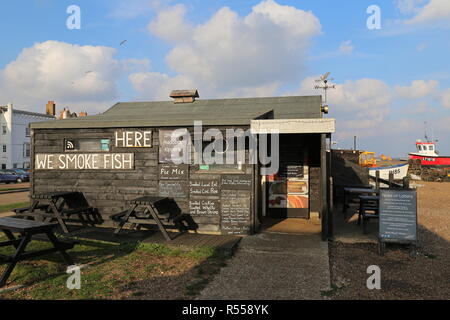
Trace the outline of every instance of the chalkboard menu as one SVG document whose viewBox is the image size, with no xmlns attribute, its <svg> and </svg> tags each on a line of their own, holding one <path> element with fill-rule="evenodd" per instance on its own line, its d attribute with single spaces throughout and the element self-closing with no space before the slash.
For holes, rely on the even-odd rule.
<svg viewBox="0 0 450 320">
<path fill-rule="evenodd" d="M 190 196 L 218 196 L 220 191 L 220 180 L 218 179 L 191 179 L 189 182 L 189 188 Z"/>
<path fill-rule="evenodd" d="M 289 162 L 281 162 L 278 176 L 284 178 L 303 178 L 304 176 L 304 169 L 303 165 L 297 162 L 291 161 Z"/>
<path fill-rule="evenodd" d="M 188 179 L 189 167 L 188 165 L 182 165 L 164 164 L 160 164 L 159 167 L 159 172 L 158 172 L 160 181 L 161 180 L 186 180 Z"/>
<path fill-rule="evenodd" d="M 189 157 L 190 153 L 191 141 L 187 138 L 189 135 L 188 131 L 183 129 L 176 130 L 159 130 L 159 163 L 175 163 L 175 157 L 177 157 L 179 161 L 181 159 L 184 160 L 176 163 L 189 163 Z"/>
<path fill-rule="evenodd" d="M 222 175 L 221 182 L 221 189 L 242 190 L 250 190 L 252 186 L 252 176 L 250 175 Z"/>
<path fill-rule="evenodd" d="M 187 181 L 173 181 L 170 180 L 166 181 L 159 181 L 159 196 L 163 197 L 180 198 L 184 198 L 188 197 L 188 185 Z"/>
<path fill-rule="evenodd" d="M 415 190 L 380 190 L 380 203 L 379 212 L 380 216 L 379 227 L 379 235 L 381 241 L 413 242 L 417 240 L 417 196 Z"/>
<path fill-rule="evenodd" d="M 251 202 L 250 191 L 234 190 L 222 190 L 221 201 L 221 229 L 223 234 L 232 235 L 244 235 L 249 233 L 251 224 Z"/>
<path fill-rule="evenodd" d="M 190 215 L 195 216 L 218 216 L 220 213 L 220 201 L 218 200 L 200 199 L 190 199 L 189 204 L 189 209 Z"/>
</svg>

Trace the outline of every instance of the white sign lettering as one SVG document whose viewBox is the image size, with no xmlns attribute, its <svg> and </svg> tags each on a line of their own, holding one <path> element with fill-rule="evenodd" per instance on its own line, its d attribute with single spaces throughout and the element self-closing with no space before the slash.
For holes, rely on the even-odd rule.
<svg viewBox="0 0 450 320">
<path fill-rule="evenodd" d="M 142 147 L 147 148 L 151 147 L 152 133 L 151 131 L 115 131 L 115 146 L 123 148 L 137 148 Z"/>
<path fill-rule="evenodd" d="M 36 154 L 35 159 L 35 169 L 38 170 L 134 170 L 134 153 L 106 153 L 104 154 Z"/>
</svg>

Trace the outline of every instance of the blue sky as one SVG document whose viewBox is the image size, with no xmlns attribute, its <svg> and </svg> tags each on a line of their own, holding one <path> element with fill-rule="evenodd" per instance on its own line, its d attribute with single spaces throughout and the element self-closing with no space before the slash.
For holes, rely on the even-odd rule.
<svg viewBox="0 0 450 320">
<path fill-rule="evenodd" d="M 354 134 L 358 136 L 359 147 L 394 156 L 404 156 L 414 148 L 414 140 L 423 138 L 424 120 L 428 122 L 428 129 L 440 142 L 438 146 L 442 154 L 450 154 L 450 64 L 448 58 L 450 51 L 450 0 L 354 0 L 338 1 L 316 0 L 200 1 L 98 0 L 94 1 L 30 0 L 18 2 L 0 2 L 0 27 L 4 44 L 0 53 L 0 105 L 11 102 L 19 109 L 42 111 L 47 100 L 55 100 L 58 108 L 68 107 L 75 111 L 87 110 L 91 114 L 101 112 L 118 101 L 147 100 L 167 100 L 170 89 L 198 88 L 201 98 L 240 97 L 318 94 L 312 87 L 316 77 L 330 70 L 337 88 L 329 93 L 330 116 L 337 119 L 337 132 L 333 138 L 341 149 L 352 146 Z M 68 30 L 66 8 L 75 4 L 81 9 L 81 30 Z M 370 5 L 377 5 L 381 11 L 381 30 L 368 30 L 366 22 L 370 15 L 366 11 Z"/>
</svg>

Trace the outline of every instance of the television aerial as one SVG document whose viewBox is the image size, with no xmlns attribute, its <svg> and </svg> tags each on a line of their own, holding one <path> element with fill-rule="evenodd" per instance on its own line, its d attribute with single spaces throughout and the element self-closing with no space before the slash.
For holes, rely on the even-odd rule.
<svg viewBox="0 0 450 320">
<path fill-rule="evenodd" d="M 329 82 L 334 80 L 334 78 L 329 78 L 330 74 L 330 72 L 328 72 L 320 76 L 320 79 L 316 79 L 315 82 L 318 83 L 318 84 L 313 87 L 316 89 L 320 89 L 324 90 L 324 101 L 322 102 L 326 103 L 327 101 L 327 90 L 330 89 L 335 89 L 335 85 L 330 85 Z"/>
</svg>

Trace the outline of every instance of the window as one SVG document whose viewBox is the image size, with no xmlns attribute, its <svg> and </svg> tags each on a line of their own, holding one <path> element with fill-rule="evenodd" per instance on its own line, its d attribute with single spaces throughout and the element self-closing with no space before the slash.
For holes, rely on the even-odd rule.
<svg viewBox="0 0 450 320">
<path fill-rule="evenodd" d="M 3 153 L 6 153 L 7 151 L 7 146 L 5 145 L 2 146 Z"/>
<path fill-rule="evenodd" d="M 14 169 L 17 169 L 18 168 L 18 164 L 16 163 L 14 163 L 13 166 Z"/>
<path fill-rule="evenodd" d="M 4 125 L 2 127 L 2 134 L 5 135 L 6 135 L 7 131 L 7 127 L 8 126 Z"/>
<path fill-rule="evenodd" d="M 66 139 L 64 144 L 66 152 L 74 151 L 83 152 L 90 152 L 101 151 L 106 152 L 110 151 L 110 139 L 102 139 L 87 138 L 83 139 Z"/>
<path fill-rule="evenodd" d="M 434 148 L 431 144 L 429 147 L 430 152 L 431 151 L 435 150 L 434 149 Z"/>
<path fill-rule="evenodd" d="M 422 146 L 420 145 L 418 145 L 418 150 L 421 151 L 422 151 Z"/>
<path fill-rule="evenodd" d="M 30 162 L 24 162 L 23 164 L 23 168 L 26 169 L 30 168 Z"/>
<path fill-rule="evenodd" d="M 248 142 L 246 138 L 243 145 L 239 145 L 236 139 L 233 141 L 226 139 L 219 139 L 212 141 L 202 141 L 203 162 L 206 162 L 204 156 L 209 155 L 214 158 L 222 159 L 222 163 L 204 164 L 200 165 L 198 172 L 211 173 L 242 173 L 244 170 L 242 164 L 245 163 L 245 158 L 246 150 L 248 150 Z"/>
<path fill-rule="evenodd" d="M 424 152 L 425 151 L 427 150 L 427 146 L 424 145 L 423 148 Z"/>
<path fill-rule="evenodd" d="M 31 128 L 27 127 L 25 129 L 25 135 L 26 137 L 30 137 L 30 129 Z"/>
<path fill-rule="evenodd" d="M 30 157 L 30 143 L 24 143 L 23 146 L 23 156 L 26 158 Z"/>
</svg>

